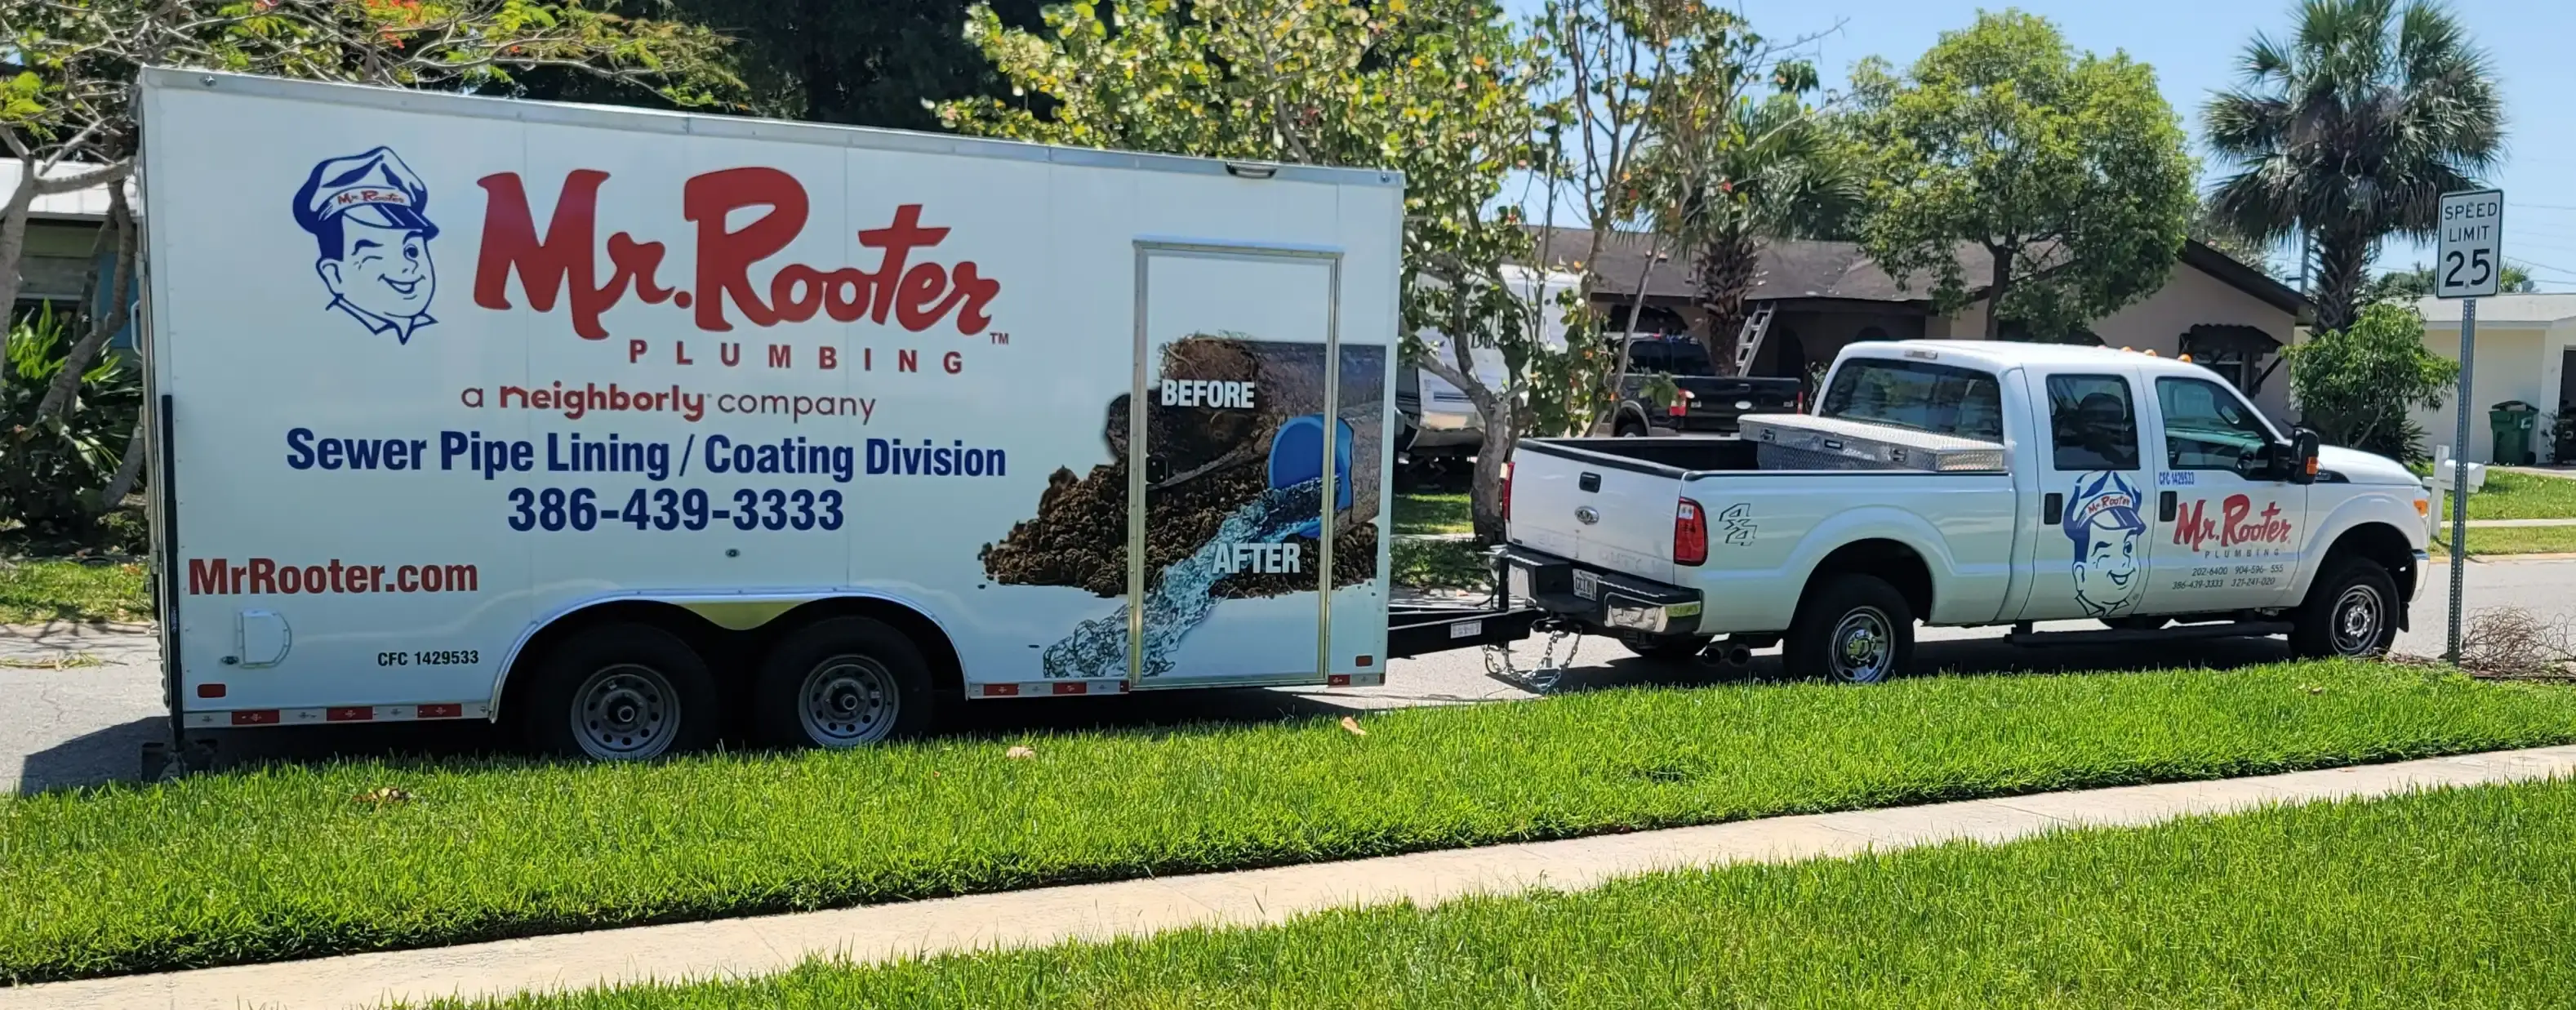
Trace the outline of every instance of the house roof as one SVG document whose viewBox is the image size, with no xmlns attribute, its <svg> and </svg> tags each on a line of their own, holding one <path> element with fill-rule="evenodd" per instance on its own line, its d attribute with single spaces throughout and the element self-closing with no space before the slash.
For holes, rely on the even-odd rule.
<svg viewBox="0 0 2576 1010">
<path fill-rule="evenodd" d="M 1778 240 L 1764 243 L 1753 289 L 1751 300 L 1832 299 L 1890 303 L 1929 303 L 1933 281 L 1927 277 L 1902 284 L 1851 242 L 1815 240 Z M 1688 256 L 1664 248 L 1649 269 L 1646 258 L 1652 236 L 1645 232 L 1616 231 L 1604 241 L 1593 269 L 1602 277 L 1596 290 L 1617 297 L 1636 292 L 1642 270 L 1646 298 L 1690 298 L 1696 293 Z M 2178 256 L 2179 263 L 2198 269 L 2285 312 L 2298 313 L 2308 304 L 2297 291 L 2199 241 L 2186 240 Z M 1590 229 L 1528 226 L 1538 241 L 1538 260 L 1546 265 L 1572 264 L 1593 253 Z M 1971 280 L 1991 274 L 1991 256 L 1979 246 L 1962 246 L 1958 254 L 1963 276 Z"/>
<path fill-rule="evenodd" d="M 2477 313 L 2479 323 L 2541 325 L 2576 318 L 2576 293 L 2532 293 L 2502 295 L 2479 299 Z M 2458 324 L 2462 315 L 2462 300 L 2425 297 L 2415 304 L 2427 324 Z"/>
</svg>

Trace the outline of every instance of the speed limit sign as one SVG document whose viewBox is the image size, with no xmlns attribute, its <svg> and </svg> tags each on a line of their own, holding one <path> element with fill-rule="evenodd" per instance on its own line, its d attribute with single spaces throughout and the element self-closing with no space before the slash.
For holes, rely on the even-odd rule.
<svg viewBox="0 0 2576 1010">
<path fill-rule="evenodd" d="M 2498 293 L 2502 267 L 2500 242 L 2503 196 L 2500 189 L 2447 193 L 2441 197 L 2434 295 L 2444 299 L 2487 297 Z"/>
</svg>

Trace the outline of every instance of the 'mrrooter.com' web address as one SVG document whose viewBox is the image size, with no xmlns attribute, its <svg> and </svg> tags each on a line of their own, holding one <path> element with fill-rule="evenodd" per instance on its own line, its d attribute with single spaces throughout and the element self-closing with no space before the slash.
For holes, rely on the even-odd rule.
<svg viewBox="0 0 2576 1010">
<path fill-rule="evenodd" d="M 571 387 L 558 382 L 548 386 L 532 387 L 502 386 L 495 389 L 492 405 L 501 409 L 551 411 L 574 421 L 595 412 L 641 412 L 674 414 L 693 422 L 701 420 L 710 412 L 729 415 L 784 416 L 799 422 L 809 417 L 854 417 L 864 424 L 873 414 L 874 398 L 763 393 L 711 393 L 686 390 L 677 385 L 647 390 L 631 389 L 612 382 L 604 386 L 592 382 Z M 481 388 L 468 388 L 463 396 L 466 407 L 485 407 Z"/>
<path fill-rule="evenodd" d="M 380 565 L 347 563 L 335 558 L 321 564 L 299 564 L 252 556 L 235 563 L 229 558 L 195 559 L 188 560 L 187 586 L 190 595 L 351 594 L 380 593 L 469 593 L 479 591 L 479 570 L 473 564 L 430 564 Z"/>
</svg>

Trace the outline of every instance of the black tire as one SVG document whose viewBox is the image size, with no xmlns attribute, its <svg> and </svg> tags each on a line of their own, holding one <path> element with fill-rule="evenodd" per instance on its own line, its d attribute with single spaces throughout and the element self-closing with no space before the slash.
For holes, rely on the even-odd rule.
<svg viewBox="0 0 2576 1010">
<path fill-rule="evenodd" d="M 2290 643 L 2294 653 L 2304 658 L 2368 658 L 2387 654 L 2397 634 L 2396 615 L 2400 603 L 2394 581 L 2382 565 L 2365 557 L 2348 557 L 2332 564 L 2314 584 L 2294 615 Z"/>
<path fill-rule="evenodd" d="M 1646 437 L 1648 433 L 1648 426 L 1642 420 L 1622 417 L 1614 424 L 1614 436 L 1623 438 L 1630 437 Z"/>
<path fill-rule="evenodd" d="M 1909 666 L 1914 640 L 1914 616 L 1903 595 L 1883 579 L 1865 574 L 1842 574 L 1823 582 L 1803 600 L 1784 644 L 1784 664 L 1790 676 L 1857 684 L 1878 683 Z M 1854 649 L 1866 650 L 1865 661 Z"/>
<path fill-rule="evenodd" d="M 1623 631 L 1616 636 L 1621 645 L 1640 656 L 1651 659 L 1669 661 L 1687 660 L 1700 654 L 1713 640 L 1713 636 L 1683 635 L 1651 635 L 1640 632 Z"/>
<path fill-rule="evenodd" d="M 850 748 L 923 735 L 934 725 L 934 689 L 928 663 L 910 637 L 882 622 L 864 617 L 844 616 L 821 619 L 792 632 L 771 647 L 761 666 L 753 693 L 754 719 L 763 740 L 776 746 Z"/>
<path fill-rule="evenodd" d="M 536 677 L 517 722 L 528 744 L 541 752 L 606 761 L 645 760 L 706 748 L 716 740 L 724 717 L 710 672 L 703 658 L 680 638 L 655 626 L 616 622 L 585 629 L 556 645 L 532 671 Z"/>
</svg>

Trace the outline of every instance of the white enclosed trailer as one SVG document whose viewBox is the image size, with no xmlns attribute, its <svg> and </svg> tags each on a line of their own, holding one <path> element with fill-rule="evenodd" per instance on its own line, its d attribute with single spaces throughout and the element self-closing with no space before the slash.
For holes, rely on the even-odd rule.
<svg viewBox="0 0 2576 1010">
<path fill-rule="evenodd" d="M 1222 686 L 1379 683 L 1390 658 L 1386 496 L 1403 188 L 1391 172 L 1232 163 L 861 129 L 152 70 L 143 77 L 157 584 L 174 724 L 190 728 L 485 718 L 517 722 L 538 745 L 605 758 L 649 756 L 708 741 L 732 718 L 779 742 L 847 746 L 920 731 L 944 700 Z M 1398 618 L 1397 652 L 1517 636 L 1520 621 L 1454 613 Z"/>
</svg>

